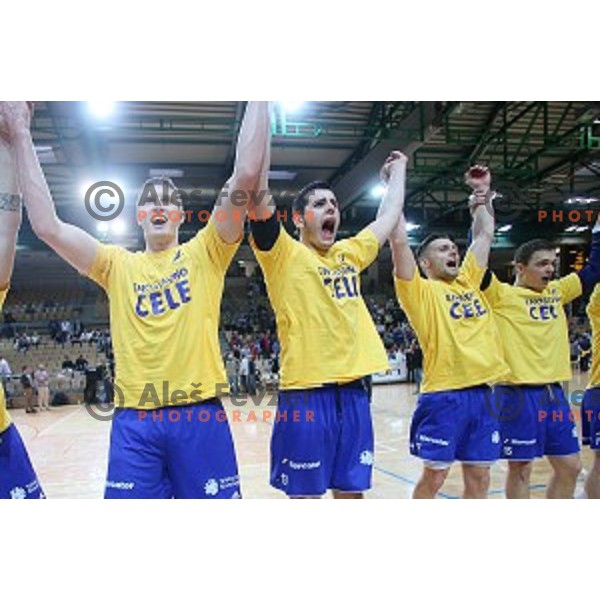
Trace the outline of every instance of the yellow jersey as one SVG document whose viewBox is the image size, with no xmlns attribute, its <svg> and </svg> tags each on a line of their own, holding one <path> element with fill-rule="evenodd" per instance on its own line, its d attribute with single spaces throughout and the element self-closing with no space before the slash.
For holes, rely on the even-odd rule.
<svg viewBox="0 0 600 600">
<path fill-rule="evenodd" d="M 389 365 L 385 350 L 361 294 L 360 273 L 374 261 L 379 251 L 379 242 L 368 227 L 356 236 L 336 243 L 325 252 L 319 252 L 295 240 L 281 226 L 276 243 L 269 251 L 259 251 L 252 237 L 250 242 L 265 277 L 269 298 L 275 313 L 281 348 L 281 389 L 306 389 L 318 387 L 328 383 L 346 383 L 374 373 L 388 371 Z"/>
<path fill-rule="evenodd" d="M 563 306 L 582 294 L 581 280 L 577 274 L 573 273 L 550 283 L 543 292 L 537 292 L 529 289 L 500 282 L 493 274 L 490 285 L 484 290 L 484 294 L 492 309 L 500 335 L 505 357 L 510 368 L 510 375 L 505 381 L 512 384 L 537 385 L 571 380 L 570 355 L 567 320 Z"/>
<path fill-rule="evenodd" d="M 416 334 L 423 351 L 424 363 L 424 377 L 421 389 L 424 393 L 455 390 L 502 381 L 508 373 L 508 367 L 504 360 L 497 329 L 488 304 L 479 288 L 485 269 L 479 265 L 473 253 L 468 251 L 456 279 L 452 282 L 424 279 L 417 268 L 411 281 L 395 278 L 395 288 L 399 302 Z"/>
<path fill-rule="evenodd" d="M 591 325 L 592 335 L 592 356 L 591 369 L 588 382 L 588 388 L 600 387 L 600 284 L 595 286 L 586 310 Z"/>
<path fill-rule="evenodd" d="M 101 245 L 88 276 L 104 288 L 109 298 L 112 341 L 116 363 L 115 404 L 120 407 L 150 410 L 157 407 L 191 404 L 227 393 L 228 387 L 218 339 L 221 300 L 225 273 L 240 243 L 228 244 L 223 241 L 212 219 L 190 242 L 158 253 L 130 252 L 120 247 Z"/>
<path fill-rule="evenodd" d="M 0 381 L 0 433 L 2 433 L 8 428 L 11 423 L 11 420 L 8 412 L 6 408 L 6 400 L 2 383 Z M 1 311 L 8 292 L 8 289 L 0 291 L 0 309 Z"/>
</svg>

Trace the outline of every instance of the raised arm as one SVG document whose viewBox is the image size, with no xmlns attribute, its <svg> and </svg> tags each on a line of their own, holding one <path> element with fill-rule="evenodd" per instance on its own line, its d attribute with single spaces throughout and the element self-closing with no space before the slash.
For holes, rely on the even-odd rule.
<svg viewBox="0 0 600 600">
<path fill-rule="evenodd" d="M 30 130 L 31 113 L 26 102 L 1 102 L 0 107 L 0 116 L 5 122 L 16 167 L 17 183 L 23 198 L 34 233 L 81 273 L 86 274 L 90 271 L 99 245 L 98 241 L 81 229 L 65 223 L 58 218 L 53 201 L 35 151 Z"/>
<path fill-rule="evenodd" d="M 465 181 L 473 190 L 469 205 L 473 221 L 472 230 L 472 242 L 469 249 L 474 255 L 479 265 L 486 269 L 488 265 L 490 252 L 494 237 L 495 222 L 493 204 L 494 193 L 490 190 L 491 176 L 489 169 L 477 165 L 471 168 L 465 175 Z"/>
<path fill-rule="evenodd" d="M 390 236 L 397 225 L 401 215 L 403 215 L 406 178 L 407 157 L 399 151 L 395 151 L 390 154 L 383 167 L 381 173 L 383 182 L 387 185 L 386 191 L 379 208 L 376 219 L 368 226 L 378 239 L 381 247 Z"/>
<path fill-rule="evenodd" d="M 234 172 L 226 184 L 212 214 L 216 216 L 216 225 L 222 239 L 228 243 L 232 243 L 240 239 L 243 232 L 244 222 L 250 199 L 260 193 L 261 179 L 270 144 L 270 103 L 265 101 L 257 102 L 250 101 L 247 105 L 237 142 Z"/>
<path fill-rule="evenodd" d="M 407 281 L 413 280 L 414 275 L 417 267 L 414 255 L 408 243 L 408 236 L 405 218 L 403 212 L 390 237 L 390 241 L 394 266 L 394 273 L 397 278 Z"/>
<path fill-rule="evenodd" d="M 19 226 L 20 228 L 22 210 L 21 205 L 21 197 L 19 193 L 14 165 L 9 145 L 8 140 L 2 137 L 3 129 L 2 119 L 0 119 L 0 290 L 5 290 L 9 285 L 13 269 Z"/>
</svg>

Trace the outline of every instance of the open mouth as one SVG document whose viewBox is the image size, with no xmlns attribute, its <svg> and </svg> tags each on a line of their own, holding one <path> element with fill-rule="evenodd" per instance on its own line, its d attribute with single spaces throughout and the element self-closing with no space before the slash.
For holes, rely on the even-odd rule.
<svg viewBox="0 0 600 600">
<path fill-rule="evenodd" d="M 162 212 L 157 212 L 151 216 L 151 222 L 153 226 L 158 227 L 165 225 L 167 223 L 168 219 L 167 215 L 164 212 L 160 211 Z"/>
<path fill-rule="evenodd" d="M 447 263 L 447 267 L 450 268 L 454 269 L 457 268 L 458 265 L 458 261 L 456 260 L 449 260 Z"/>
<path fill-rule="evenodd" d="M 333 238 L 335 234 L 336 222 L 335 217 L 329 217 L 324 219 L 321 230 L 324 238 L 328 240 Z"/>
</svg>

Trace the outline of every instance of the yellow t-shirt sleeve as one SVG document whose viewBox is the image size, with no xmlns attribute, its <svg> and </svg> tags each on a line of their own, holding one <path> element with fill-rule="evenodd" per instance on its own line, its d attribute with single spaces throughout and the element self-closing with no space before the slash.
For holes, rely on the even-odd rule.
<svg viewBox="0 0 600 600">
<path fill-rule="evenodd" d="M 424 307 L 427 288 L 427 282 L 422 278 L 418 268 L 416 266 L 412 280 L 405 280 L 394 276 L 394 280 L 395 288 L 398 300 L 402 308 L 407 315 L 413 328 L 419 332 L 423 330 L 421 322 L 426 312 Z"/>
<path fill-rule="evenodd" d="M 469 250 L 465 256 L 459 271 L 459 276 L 470 283 L 475 289 L 480 289 L 480 286 L 486 271 L 485 267 L 480 266 L 473 252 Z"/>
<path fill-rule="evenodd" d="M 107 291 L 109 287 L 111 274 L 120 256 L 121 256 L 127 251 L 117 246 L 102 244 L 98 244 L 98 248 L 94 262 L 90 271 L 87 276 Z"/>
<path fill-rule="evenodd" d="M 371 229 L 367 227 L 354 237 L 338 242 L 337 247 L 349 255 L 361 271 L 367 268 L 377 257 L 380 250 L 379 241 Z"/>
<path fill-rule="evenodd" d="M 496 307 L 501 303 L 507 284 L 500 282 L 497 278 L 494 273 L 491 272 L 490 285 L 481 291 L 491 307 Z"/>
<path fill-rule="evenodd" d="M 229 243 L 225 242 L 220 235 L 217 229 L 215 218 L 211 217 L 205 227 L 188 243 L 192 253 L 200 250 L 200 246 L 204 246 L 212 264 L 215 265 L 220 272 L 226 272 L 242 241 L 243 234 L 237 242 Z"/>
<path fill-rule="evenodd" d="M 594 289 L 589 301 L 586 311 L 590 318 L 600 316 L 600 284 L 597 284 Z"/>
<path fill-rule="evenodd" d="M 583 291 L 580 277 L 576 273 L 572 273 L 556 281 L 556 285 L 560 291 L 562 304 L 567 304 L 581 295 Z"/>
<path fill-rule="evenodd" d="M 250 238 L 250 244 L 261 267 L 266 277 L 274 281 L 279 278 L 278 276 L 285 272 L 286 266 L 293 256 L 295 248 L 298 243 L 287 232 L 282 226 L 280 230 L 277 240 L 271 249 L 267 251 L 263 251 L 259 250 L 252 235 Z"/>
</svg>

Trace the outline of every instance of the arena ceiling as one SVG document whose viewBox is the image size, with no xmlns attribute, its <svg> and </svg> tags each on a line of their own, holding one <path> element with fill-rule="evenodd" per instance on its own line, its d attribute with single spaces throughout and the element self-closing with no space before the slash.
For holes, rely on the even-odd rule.
<svg viewBox="0 0 600 600">
<path fill-rule="evenodd" d="M 406 205 L 409 220 L 421 227 L 413 232 L 415 240 L 436 228 L 464 234 L 470 220 L 464 204 L 468 192 L 461 179 L 466 168 L 477 161 L 491 166 L 495 186 L 503 196 L 498 207 L 499 225 L 514 225 L 504 236 L 506 244 L 531 234 L 533 225 L 539 228 L 538 210 L 546 207 L 567 208 L 569 199 L 600 197 L 600 102 L 308 102 L 293 113 L 278 107 L 273 124 L 271 185 L 278 203 L 287 207 L 295 192 L 311 180 L 323 179 L 333 183 L 343 210 L 342 236 L 356 232 L 374 217 L 379 200 L 375 192 L 379 168 L 390 150 L 399 149 L 410 156 Z M 217 194 L 232 170 L 236 140 L 244 110 L 244 102 L 119 102 L 112 114 L 99 119 L 85 102 L 38 102 L 32 128 L 35 144 L 60 215 L 99 237 L 135 247 L 141 242 L 132 211 L 123 213 L 128 222 L 121 232 L 102 232 L 84 209 L 84 192 L 91 182 L 106 180 L 119 182 L 132 206 L 140 184 L 152 174 L 169 174 L 181 188 L 202 190 L 201 197 L 187 207 L 193 210 L 210 209 Z M 20 250 L 42 249 L 26 223 L 20 236 Z M 565 232 L 569 223 L 542 223 L 542 227 L 553 236 L 573 236 L 578 232 Z M 191 236 L 199 224 L 184 225 L 182 241 Z"/>
</svg>

